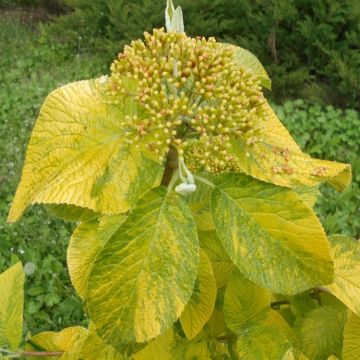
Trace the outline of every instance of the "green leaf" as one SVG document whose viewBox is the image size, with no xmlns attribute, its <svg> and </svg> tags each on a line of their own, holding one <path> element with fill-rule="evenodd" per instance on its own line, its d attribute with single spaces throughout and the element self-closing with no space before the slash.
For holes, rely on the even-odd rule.
<svg viewBox="0 0 360 360">
<path fill-rule="evenodd" d="M 149 192 L 140 200 L 118 231 L 108 240 L 98 255 L 90 275 L 87 298 L 89 312 L 98 333 L 106 342 L 116 346 L 130 342 L 145 342 L 165 332 L 181 314 L 192 294 L 199 262 L 199 248 L 196 227 L 189 208 L 182 198 L 174 193 L 167 194 L 166 188 L 160 187 Z"/>
<path fill-rule="evenodd" d="M 144 348 L 134 355 L 133 360 L 170 360 L 171 358 L 172 349 L 174 336 L 173 329 L 170 329 L 163 335 L 158 336 L 153 340 Z"/>
<path fill-rule="evenodd" d="M 241 174 L 222 174 L 215 179 L 216 187 L 213 192 L 211 204 L 213 219 L 220 239 L 227 253 L 236 266 L 251 280 L 277 293 L 288 294 L 294 294 L 318 285 L 329 283 L 333 280 L 333 265 L 330 257 L 327 239 L 323 229 L 313 210 L 304 204 L 294 192 L 288 189 L 261 182 Z"/>
<path fill-rule="evenodd" d="M 270 293 L 265 289 L 259 286 L 247 279 L 238 271 L 233 271 L 226 288 L 224 302 L 224 314 L 226 323 L 229 329 L 238 335 L 242 331 L 243 326 L 257 318 L 261 314 L 269 310 L 270 310 Z"/>
<path fill-rule="evenodd" d="M 335 354 L 340 357 L 342 352 L 343 332 L 346 319 L 346 309 L 342 308 L 327 306 L 321 306 L 307 313 L 304 317 L 299 319 L 296 324 L 295 330 L 301 343 L 301 347 L 300 349 L 310 360 L 320 360 L 327 359 L 330 355 Z"/>
<path fill-rule="evenodd" d="M 18 220 L 28 205 L 36 203 L 51 204 L 66 204 L 89 209 L 104 214 L 113 214 L 127 211 L 145 191 L 159 185 L 163 169 L 159 161 L 151 159 L 151 155 L 130 146 L 126 141 L 125 130 L 119 126 L 119 122 L 123 117 L 137 115 L 141 108 L 132 97 L 125 97 L 116 108 L 105 104 L 101 93 L 98 89 L 94 80 L 90 80 L 69 84 L 53 91 L 46 99 L 42 107 L 29 142 L 22 176 L 7 220 L 11 222 Z M 135 88 L 135 83 L 129 82 L 129 89 Z"/>
<path fill-rule="evenodd" d="M 116 231 L 119 228 L 126 218 L 124 214 L 118 215 L 109 215 L 97 220 L 80 224 L 75 230 L 70 240 L 67 252 L 67 261 L 68 269 L 71 281 L 79 296 L 83 299 L 85 298 L 89 275 L 96 258 L 96 256 L 104 244 Z"/>
<path fill-rule="evenodd" d="M 186 336 L 190 341 L 197 336 L 211 316 L 214 310 L 217 291 L 217 287 L 215 281 L 211 263 L 205 252 L 201 249 L 200 254 L 200 259 L 199 268 L 193 293 L 180 318 L 181 325 Z"/>
<path fill-rule="evenodd" d="M 262 86 L 270 90 L 271 90 L 271 81 L 265 69 L 261 63 L 256 56 L 249 51 L 243 48 L 229 44 L 225 44 L 225 46 L 233 51 L 234 57 L 234 62 L 238 65 L 245 69 L 245 70 L 253 75 L 257 76 L 261 82 Z"/>
<path fill-rule="evenodd" d="M 327 181 L 339 191 L 343 190 L 351 183 L 351 167 L 345 164 L 323 160 L 313 159 L 308 155 L 303 153 L 299 147 L 295 142 L 269 105 L 266 103 L 263 108 L 268 114 L 266 118 L 262 123 L 258 133 L 256 133 L 256 144 L 251 144 L 247 143 L 247 138 L 238 138 L 231 140 L 232 146 L 229 151 L 236 157 L 239 168 L 245 173 L 258 179 L 278 185 L 292 188 L 313 187 L 323 182 Z"/>
<path fill-rule="evenodd" d="M 225 286 L 228 281 L 228 279 L 235 267 L 233 263 L 225 251 L 215 231 L 199 231 L 198 234 L 201 248 L 205 251 L 211 262 L 212 267 L 215 280 L 218 288 Z"/>
<path fill-rule="evenodd" d="M 24 275 L 22 264 L 19 262 L 0 274 L 0 347 L 8 347 L 12 350 L 16 350 L 20 344 L 22 339 L 24 291 L 23 289 L 25 276 Z"/>
<path fill-rule="evenodd" d="M 349 360 L 360 359 L 360 318 L 352 313 L 349 317 L 345 325 L 344 334 L 343 346 L 342 359 L 345 360 Z"/>
<path fill-rule="evenodd" d="M 360 249 L 359 242 L 349 237 L 340 235 L 336 235 L 329 238 L 331 246 L 331 252 L 334 262 L 334 280 L 333 284 L 327 286 L 331 293 L 344 303 L 344 304 L 356 314 L 360 316 Z"/>
</svg>

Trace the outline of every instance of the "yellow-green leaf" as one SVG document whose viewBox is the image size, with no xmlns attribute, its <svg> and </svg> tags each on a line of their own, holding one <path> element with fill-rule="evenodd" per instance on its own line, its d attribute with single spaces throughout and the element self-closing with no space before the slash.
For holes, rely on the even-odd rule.
<svg viewBox="0 0 360 360">
<path fill-rule="evenodd" d="M 69 221 L 89 221 L 99 217 L 100 215 L 92 210 L 72 205 L 60 204 L 50 204 L 46 206 L 46 207 L 49 212 L 54 215 L 62 219 Z"/>
<path fill-rule="evenodd" d="M 301 344 L 300 350 L 311 360 L 320 360 L 327 359 L 330 355 L 335 354 L 340 357 L 342 352 L 343 334 L 344 327 L 347 315 L 345 308 L 332 307 L 328 306 L 321 306 L 307 313 L 304 317 L 299 319 L 296 324 L 295 329 Z"/>
<path fill-rule="evenodd" d="M 174 193 L 167 194 L 166 188 L 161 187 L 148 192 L 138 203 L 120 228 L 106 243 L 99 253 L 90 274 L 87 299 L 89 312 L 98 333 L 106 342 L 116 346 L 130 342 L 145 342 L 165 332 L 181 314 L 192 293 L 199 264 L 199 248 L 196 227 L 189 208 L 182 198 Z"/>
<path fill-rule="evenodd" d="M 97 238 L 99 224 L 97 220 L 91 222 L 80 224 L 75 230 L 70 240 L 67 252 L 67 259 L 68 269 L 71 281 L 79 296 L 83 299 L 85 298 L 86 288 L 89 274 L 93 263 L 94 263 L 96 255 L 103 245 Z"/>
<path fill-rule="evenodd" d="M 349 184 L 351 180 L 351 169 L 350 165 L 330 161 L 313 159 L 308 155 L 303 153 L 268 104 L 265 104 L 265 108 L 268 114 L 266 120 L 261 123 L 262 127 L 260 131 L 256 136 L 256 144 L 249 144 L 246 138 L 233 139 L 231 152 L 236 156 L 239 168 L 245 173 L 260 180 L 287 187 L 312 187 L 317 185 L 322 182 L 328 181 L 334 187 L 340 191 L 344 190 Z"/>
<path fill-rule="evenodd" d="M 331 245 L 331 252 L 334 262 L 334 282 L 326 287 L 331 291 L 331 293 L 334 295 L 340 300 L 356 314 L 360 317 L 360 247 L 359 242 L 349 237 L 340 235 L 336 235 L 329 238 Z"/>
<path fill-rule="evenodd" d="M 54 343 L 54 339 L 57 334 L 56 332 L 46 331 L 33 336 L 29 339 L 27 341 L 25 345 L 25 350 L 35 352 L 33 351 L 37 351 L 44 352 L 42 351 L 60 352 L 64 351 L 58 347 Z M 46 357 L 42 356 L 37 357 L 35 356 L 31 358 L 34 360 L 54 360 L 54 357 Z"/>
<path fill-rule="evenodd" d="M 101 93 L 97 89 L 95 80 L 72 83 L 56 89 L 46 99 L 42 107 L 29 142 L 22 176 L 8 218 L 10 222 L 18 220 L 28 205 L 33 203 L 54 204 L 66 204 L 90 209 L 96 212 L 107 214 L 121 213 L 128 210 L 144 192 L 158 185 L 161 179 L 162 167 L 158 161 L 150 159 L 150 155 L 131 147 L 126 141 L 125 130 L 121 128 L 120 122 L 126 115 L 133 116 L 138 114 L 139 107 L 132 97 L 124 97 L 117 107 L 112 107 L 104 103 Z M 135 85 L 129 82 L 129 88 Z"/>
<path fill-rule="evenodd" d="M 44 332 L 32 337 L 27 341 L 26 348 L 27 351 L 54 352 L 63 352 L 62 356 L 57 358 L 60 360 L 122 360 L 126 359 L 112 347 L 106 344 L 93 332 L 79 326 L 67 328 L 58 333 L 52 332 Z M 32 357 L 37 360 L 45 359 L 48 360 L 53 360 L 55 356 L 43 357 L 45 356 Z"/>
<path fill-rule="evenodd" d="M 284 356 L 281 360 L 309 360 L 306 356 L 299 352 L 297 349 L 291 348 L 286 352 Z"/>
<path fill-rule="evenodd" d="M 201 248 L 205 251 L 211 262 L 216 283 L 218 288 L 225 286 L 231 273 L 235 267 L 233 263 L 229 257 L 226 253 L 215 231 L 199 231 L 198 234 Z"/>
<path fill-rule="evenodd" d="M 174 337 L 173 329 L 170 329 L 164 334 L 157 337 L 153 340 L 144 348 L 134 355 L 133 360 L 172 360 L 172 349 Z"/>
<path fill-rule="evenodd" d="M 342 359 L 345 360 L 355 360 L 360 359 L 360 318 L 352 313 L 349 317 L 345 325 L 344 334 L 343 346 Z"/>
<path fill-rule="evenodd" d="M 218 176 L 215 181 L 216 187 L 212 195 L 212 214 L 218 235 L 227 253 L 236 266 L 251 280 L 277 293 L 288 294 L 294 294 L 318 285 L 329 283 L 333 280 L 333 265 L 329 252 L 329 245 L 323 229 L 313 210 L 303 203 L 295 192 L 288 189 L 265 183 L 241 174 L 224 174 Z"/>
<path fill-rule="evenodd" d="M 315 186 L 313 187 L 295 188 L 293 189 L 298 195 L 302 201 L 310 207 L 314 206 L 320 194 L 319 186 Z"/>
<path fill-rule="evenodd" d="M 126 217 L 123 213 L 118 215 L 110 215 L 102 217 L 100 220 L 93 220 L 93 221 L 80 224 L 75 230 L 70 240 L 67 252 L 67 259 L 68 269 L 71 281 L 79 296 L 83 299 L 85 299 L 87 285 L 89 275 L 97 254 L 105 243 L 122 224 Z"/>
<path fill-rule="evenodd" d="M 197 181 L 197 187 L 196 191 L 187 198 L 187 200 L 192 211 L 193 216 L 199 231 L 210 231 L 215 229 L 211 214 L 210 207 L 211 194 L 212 190 L 210 187 L 203 183 Z"/>
<path fill-rule="evenodd" d="M 249 51 L 243 48 L 237 46 L 231 45 L 226 44 L 225 46 L 233 51 L 234 57 L 234 62 L 238 65 L 243 68 L 248 72 L 258 77 L 261 82 L 262 86 L 270 90 L 271 88 L 271 81 L 265 69 L 261 63 L 256 56 Z"/>
<path fill-rule="evenodd" d="M 253 360 L 281 360 L 291 346 L 291 344 L 287 338 L 277 326 L 273 324 L 271 315 L 268 313 L 263 317 L 265 318 L 259 317 L 248 325 L 239 335 L 236 345 L 236 352 L 239 356 L 240 359 Z"/>
<path fill-rule="evenodd" d="M 173 350 L 171 360 L 213 360 L 211 353 L 209 349 L 210 342 L 207 340 L 201 340 L 199 341 L 195 340 L 190 342 L 186 341 L 180 342 Z"/>
<path fill-rule="evenodd" d="M 19 262 L 0 274 L 0 347 L 8 347 L 12 350 L 16 350 L 20 344 L 22 339 L 23 315 L 24 292 L 23 288 L 24 284 L 24 274 L 22 264 Z"/>
<path fill-rule="evenodd" d="M 239 334 L 241 331 L 243 326 L 255 319 L 262 313 L 270 310 L 270 293 L 265 289 L 257 285 L 243 276 L 239 271 L 235 270 L 230 277 L 229 281 L 226 288 L 224 302 L 224 314 L 226 323 L 229 329 L 235 333 Z"/>
<path fill-rule="evenodd" d="M 200 259 L 199 268 L 194 288 L 193 293 L 180 318 L 181 325 L 187 338 L 191 340 L 197 336 L 211 316 L 214 310 L 217 291 L 217 287 L 215 281 L 211 263 L 205 252 L 201 249 L 200 254 Z"/>
</svg>

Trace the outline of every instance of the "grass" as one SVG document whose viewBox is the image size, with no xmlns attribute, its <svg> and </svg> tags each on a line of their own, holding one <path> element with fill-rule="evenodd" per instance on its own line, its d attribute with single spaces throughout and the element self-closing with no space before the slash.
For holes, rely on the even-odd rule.
<svg viewBox="0 0 360 360">
<path fill-rule="evenodd" d="M 1 248 L 0 271 L 20 259 L 24 264 L 33 263 L 36 268 L 33 274 L 27 276 L 26 287 L 25 322 L 26 328 L 36 332 L 43 330 L 55 330 L 84 321 L 83 316 L 82 305 L 71 287 L 66 267 L 66 248 L 70 234 L 74 225 L 65 223 L 48 214 L 43 207 L 32 207 L 19 222 L 13 225 L 5 224 L 8 210 L 18 183 L 23 163 L 25 150 L 31 130 L 42 102 L 47 94 L 53 89 L 65 83 L 99 75 L 106 70 L 99 59 L 88 56 L 78 56 L 62 46 L 42 43 L 41 38 L 16 17 L 5 17 L 0 17 L 0 46 L 1 50 L 0 65 L 0 184 L 1 188 L 0 199 L 0 244 Z"/>
<path fill-rule="evenodd" d="M 0 17 L 0 47 L 2 51 L 0 58 L 0 187 L 0 245 L 1 249 L 0 272 L 20 259 L 25 264 L 35 264 L 35 271 L 28 273 L 26 281 L 25 320 L 25 331 L 30 330 L 34 333 L 45 330 L 58 330 L 70 325 L 86 323 L 82 309 L 82 303 L 76 296 L 69 279 L 66 267 L 66 249 L 74 224 L 65 223 L 54 218 L 41 206 L 32 207 L 18 223 L 11 225 L 6 223 L 7 213 L 18 183 L 24 159 L 24 154 L 30 133 L 42 102 L 47 94 L 53 89 L 65 83 L 100 75 L 107 72 L 107 64 L 103 64 L 101 58 L 73 53 L 67 48 L 58 44 L 49 45 L 27 25 L 22 24 L 16 16 Z M 359 114 L 355 112 L 343 113 L 332 108 L 328 110 L 306 105 L 302 102 L 294 103 L 290 102 L 276 108 L 279 114 L 303 148 L 314 156 L 343 161 L 351 161 L 355 166 L 355 185 L 340 196 L 330 189 L 323 189 L 324 196 L 318 201 L 317 210 L 328 232 L 332 233 L 341 232 L 354 236 L 359 236 L 360 221 L 358 216 L 359 188 L 360 181 L 357 160 L 359 145 L 358 135 L 359 123 Z"/>
</svg>

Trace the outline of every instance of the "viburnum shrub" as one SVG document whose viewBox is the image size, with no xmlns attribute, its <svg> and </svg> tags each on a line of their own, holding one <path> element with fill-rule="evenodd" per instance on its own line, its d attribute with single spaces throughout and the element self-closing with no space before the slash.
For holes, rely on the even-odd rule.
<svg viewBox="0 0 360 360">
<path fill-rule="evenodd" d="M 333 359 L 354 360 L 360 358 L 360 250 L 355 240 L 339 235 L 328 239 L 312 208 L 317 196 L 319 183 L 326 182 L 341 191 L 351 182 L 351 168 L 345 164 L 313 159 L 302 152 L 267 103 L 262 90 L 271 86 L 266 72 L 255 56 L 243 49 L 201 37 L 191 38 L 184 33 L 181 8 L 175 9 L 169 0 L 166 11 L 166 29 L 157 29 L 128 45 L 111 66 L 111 74 L 95 79 L 68 84 L 52 92 L 45 101 L 29 142 L 23 174 L 9 214 L 9 222 L 18 220 L 28 205 L 36 203 L 44 204 L 56 215 L 79 223 L 70 241 L 67 256 L 70 277 L 75 289 L 84 302 L 84 309 L 90 321 L 88 329 L 75 326 L 57 333 L 47 332 L 27 337 L 21 350 L 23 287 L 24 275 L 21 264 L 16 264 L 0 276 L 0 350 L 5 358 L 33 356 L 76 360 L 117 359 L 244 359 L 248 360 Z"/>
</svg>

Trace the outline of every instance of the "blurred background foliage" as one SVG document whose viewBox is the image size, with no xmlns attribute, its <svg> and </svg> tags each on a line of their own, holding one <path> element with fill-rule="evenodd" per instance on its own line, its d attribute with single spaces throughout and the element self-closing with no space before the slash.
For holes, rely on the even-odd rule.
<svg viewBox="0 0 360 360">
<path fill-rule="evenodd" d="M 122 48 L 133 39 L 141 37 L 144 30 L 163 26 L 164 0 L 0 0 L 0 180 L 0 271 L 20 259 L 26 264 L 30 264 L 26 282 L 25 331 L 57 330 L 66 326 L 84 323 L 81 301 L 76 296 L 70 283 L 66 268 L 66 251 L 68 240 L 75 224 L 65 223 L 48 214 L 43 207 L 35 206 L 15 225 L 6 224 L 7 213 L 19 179 L 28 138 L 42 102 L 51 90 L 68 82 L 106 74 L 111 61 Z M 187 34 L 209 36 L 247 48 L 258 56 L 272 77 L 273 91 L 267 94 L 279 116 L 303 149 L 314 157 L 352 163 L 355 182 L 341 195 L 324 185 L 321 190 L 322 195 L 316 205 L 316 210 L 328 234 L 342 233 L 358 238 L 360 234 L 360 139 L 360 1 L 354 0 L 175 0 L 184 10 Z"/>
</svg>

